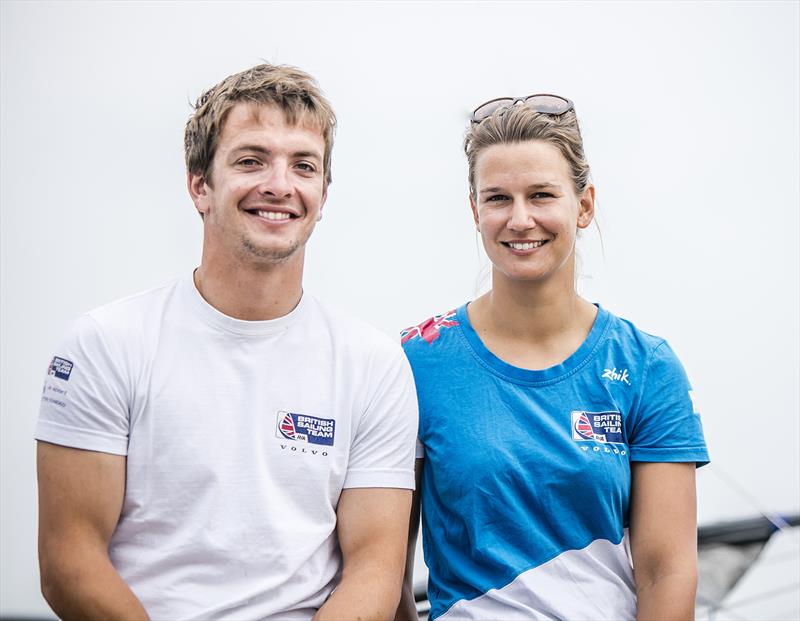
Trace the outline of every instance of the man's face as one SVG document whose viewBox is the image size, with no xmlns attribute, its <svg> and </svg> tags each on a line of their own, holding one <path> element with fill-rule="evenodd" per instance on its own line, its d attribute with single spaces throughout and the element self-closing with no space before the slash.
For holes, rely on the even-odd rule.
<svg viewBox="0 0 800 621">
<path fill-rule="evenodd" d="M 319 130 L 301 117 L 297 125 L 287 125 L 282 109 L 272 105 L 238 103 L 230 110 L 224 123 L 211 168 L 210 180 L 198 175 L 189 174 L 189 188 L 194 202 L 204 219 L 204 259 L 264 265 L 303 260 L 304 247 L 321 215 L 326 196 L 323 167 L 324 139 Z"/>
</svg>

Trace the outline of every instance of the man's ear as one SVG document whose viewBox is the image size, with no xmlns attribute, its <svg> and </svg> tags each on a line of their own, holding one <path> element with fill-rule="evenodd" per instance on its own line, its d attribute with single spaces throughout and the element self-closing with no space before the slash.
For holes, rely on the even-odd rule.
<svg viewBox="0 0 800 621">
<path fill-rule="evenodd" d="M 323 213 L 323 208 L 326 202 L 328 193 L 328 188 L 326 184 L 322 194 L 317 221 L 321 221 Z"/>
<path fill-rule="evenodd" d="M 578 216 L 577 221 L 577 227 L 581 229 L 587 228 L 593 220 L 595 208 L 595 187 L 591 184 L 589 184 L 584 191 L 580 199 Z"/>
<path fill-rule="evenodd" d="M 187 173 L 187 187 L 191 198 L 198 212 L 203 217 L 209 209 L 209 187 L 204 176 L 192 173 Z"/>
</svg>

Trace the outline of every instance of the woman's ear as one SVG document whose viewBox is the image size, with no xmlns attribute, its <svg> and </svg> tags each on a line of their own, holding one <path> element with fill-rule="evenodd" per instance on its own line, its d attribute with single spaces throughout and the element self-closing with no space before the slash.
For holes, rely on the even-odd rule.
<svg viewBox="0 0 800 621">
<path fill-rule="evenodd" d="M 594 217 L 595 201 L 595 187 L 590 183 L 585 189 L 580 199 L 577 223 L 578 228 L 583 229 L 587 228 L 591 223 Z"/>
<path fill-rule="evenodd" d="M 480 231 L 480 225 L 478 211 L 473 194 L 470 191 L 469 198 L 470 206 L 472 211 L 474 222 L 476 226 L 477 231 Z"/>
</svg>

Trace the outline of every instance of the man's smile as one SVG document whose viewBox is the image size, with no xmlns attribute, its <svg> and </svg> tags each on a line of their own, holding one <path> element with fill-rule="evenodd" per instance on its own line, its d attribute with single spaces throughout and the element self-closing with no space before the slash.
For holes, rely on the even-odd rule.
<svg viewBox="0 0 800 621">
<path fill-rule="evenodd" d="M 244 208 L 243 211 L 256 217 L 274 222 L 279 222 L 297 218 L 300 216 L 293 211 L 285 208 L 275 207 L 252 207 L 250 208 Z"/>
<path fill-rule="evenodd" d="M 289 213 L 285 212 L 281 212 L 260 210 L 250 212 L 260 217 L 265 219 L 278 221 L 279 220 L 287 220 L 291 218 L 296 217 Z"/>
</svg>

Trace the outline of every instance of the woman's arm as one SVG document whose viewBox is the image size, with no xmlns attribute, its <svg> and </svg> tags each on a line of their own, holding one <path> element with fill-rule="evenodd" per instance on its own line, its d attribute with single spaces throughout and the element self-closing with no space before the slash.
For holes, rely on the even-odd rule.
<svg viewBox="0 0 800 621">
<path fill-rule="evenodd" d="M 630 516 L 630 537 L 638 604 L 637 621 L 672 620 L 694 620 L 697 573 L 695 463 L 663 463 L 633 462 Z"/>
<path fill-rule="evenodd" d="M 415 490 L 413 496 L 408 535 L 408 542 L 405 571 L 400 602 L 394 621 L 418 621 L 418 617 L 413 589 L 413 572 L 415 561 L 415 552 L 420 520 L 421 478 L 424 461 L 419 457 L 415 462 Z"/>
</svg>

